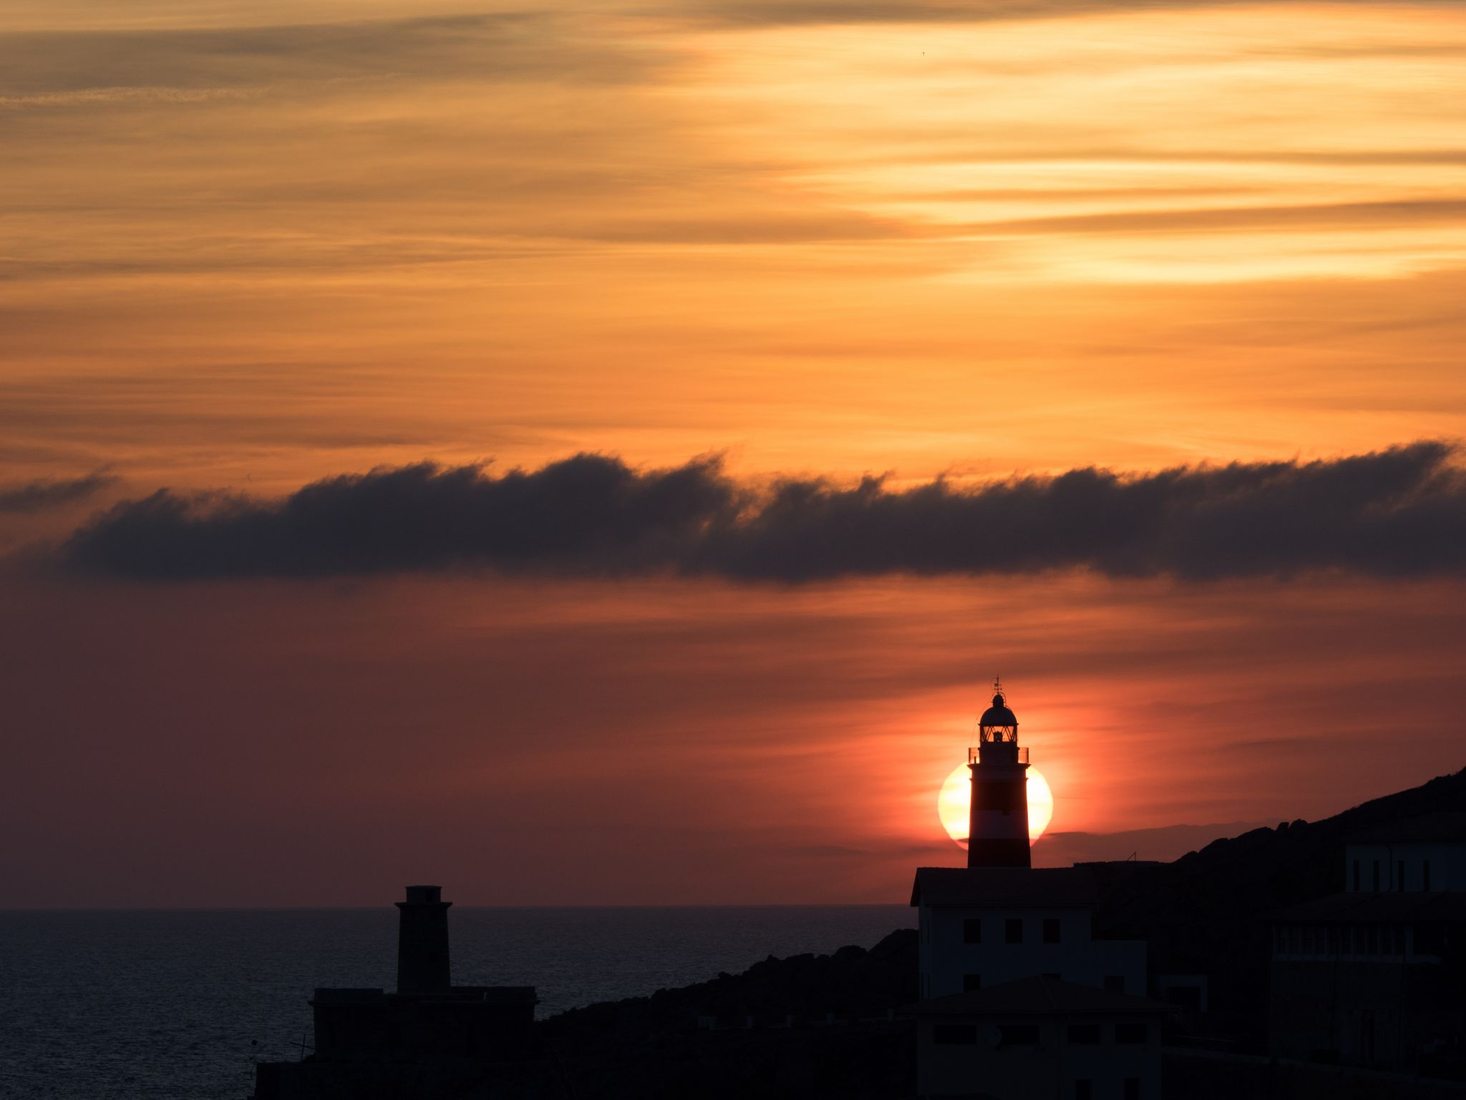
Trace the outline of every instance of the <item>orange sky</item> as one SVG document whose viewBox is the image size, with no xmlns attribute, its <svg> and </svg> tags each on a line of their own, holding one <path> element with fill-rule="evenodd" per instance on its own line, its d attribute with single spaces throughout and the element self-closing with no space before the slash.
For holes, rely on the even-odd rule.
<svg viewBox="0 0 1466 1100">
<path fill-rule="evenodd" d="M 956 861 L 932 803 L 999 671 L 1056 795 L 1055 834 L 1314 817 L 1459 766 L 1461 579 L 1330 576 L 1205 583 L 1060 574 L 747 586 L 724 580 L 509 580 L 479 573 L 280 582 L 232 579 L 174 584 L 56 576 L 36 540 L 60 539 L 101 505 L 167 488 L 281 495 L 319 477 L 423 460 L 533 466 L 586 449 L 657 467 L 720 452 L 735 477 L 888 475 L 897 487 L 947 473 L 963 483 L 1094 465 L 1137 474 L 1179 464 L 1337 457 L 1466 433 L 1466 11 L 1458 4 L 871 3 L 771 0 L 539 6 L 404 2 L 0 3 L 0 550 L 0 653 L 20 669 L 3 765 L 26 792 L 0 823 L 38 843 L 0 865 L 0 904 L 372 902 L 428 864 L 465 902 L 899 900 L 915 861 Z M 5 509 L 5 489 L 103 470 L 113 481 L 56 507 Z M 321 882 L 320 859 L 365 839 L 366 848 Z"/>
</svg>

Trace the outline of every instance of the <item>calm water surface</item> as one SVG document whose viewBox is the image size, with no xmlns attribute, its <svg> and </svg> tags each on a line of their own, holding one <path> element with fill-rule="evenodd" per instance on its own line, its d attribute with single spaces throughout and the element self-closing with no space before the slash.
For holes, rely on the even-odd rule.
<svg viewBox="0 0 1466 1100">
<path fill-rule="evenodd" d="M 251 1092 L 254 1058 L 295 1058 L 310 1041 L 308 997 L 315 986 L 392 986 L 395 981 L 396 909 L 369 910 L 0 912 L 0 1096 L 7 1098 L 242 1100 Z M 849 942 L 869 947 L 894 928 L 913 926 L 912 910 L 898 906 L 812 907 L 475 909 L 455 907 L 450 912 L 454 981 L 465 984 L 525 984 L 538 986 L 541 1017 L 576 1006 L 648 993 L 738 971 L 771 954 L 827 953 Z"/>
</svg>

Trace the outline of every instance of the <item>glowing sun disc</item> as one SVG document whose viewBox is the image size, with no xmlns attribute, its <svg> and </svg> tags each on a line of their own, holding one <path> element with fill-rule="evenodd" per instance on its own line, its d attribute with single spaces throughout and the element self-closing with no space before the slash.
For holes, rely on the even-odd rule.
<svg viewBox="0 0 1466 1100">
<path fill-rule="evenodd" d="M 953 840 L 963 849 L 967 848 L 971 783 L 971 773 L 966 763 L 957 766 L 946 779 L 938 796 L 937 805 L 942 824 Z M 1046 780 L 1038 770 L 1030 767 L 1027 773 L 1027 792 L 1030 842 L 1037 840 L 1049 825 L 1053 810 L 1052 792 Z"/>
</svg>

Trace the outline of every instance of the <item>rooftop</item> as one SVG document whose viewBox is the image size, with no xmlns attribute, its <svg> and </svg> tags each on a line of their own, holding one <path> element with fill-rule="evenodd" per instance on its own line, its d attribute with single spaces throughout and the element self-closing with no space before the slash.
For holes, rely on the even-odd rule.
<svg viewBox="0 0 1466 1100">
<path fill-rule="evenodd" d="M 1153 1000 L 1042 976 L 1034 976 L 996 985 L 989 988 L 928 999 L 905 1010 L 916 1016 L 991 1016 L 1158 1015 L 1169 1011 L 1169 1007 Z"/>
<path fill-rule="evenodd" d="M 1388 893 L 1339 893 L 1297 904 L 1272 913 L 1271 919 L 1277 922 L 1360 923 L 1412 922 L 1423 923 L 1466 921 L 1466 892 L 1392 892 Z"/>
<path fill-rule="evenodd" d="M 1348 843 L 1355 844 L 1425 842 L 1437 842 L 1456 843 L 1466 842 L 1466 812 L 1438 811 L 1432 813 L 1365 829 L 1349 836 Z"/>
<path fill-rule="evenodd" d="M 536 988 L 532 986 L 453 986 L 447 992 L 427 994 L 405 994 L 389 993 L 379 988 L 316 988 L 311 1001 L 312 1005 L 384 1004 L 388 1001 L 447 1002 L 470 1004 L 506 1005 L 537 1002 Z"/>
<path fill-rule="evenodd" d="M 1034 908 L 1089 908 L 1097 897 L 1094 873 L 1088 868 L 975 868 L 923 867 L 917 869 L 910 904 L 914 906 Z"/>
</svg>

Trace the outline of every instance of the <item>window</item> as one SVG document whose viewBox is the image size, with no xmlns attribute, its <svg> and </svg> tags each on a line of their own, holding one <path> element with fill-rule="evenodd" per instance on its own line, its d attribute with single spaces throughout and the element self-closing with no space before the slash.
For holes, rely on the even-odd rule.
<svg viewBox="0 0 1466 1100">
<path fill-rule="evenodd" d="M 1422 861 L 1422 889 L 1425 891 L 1431 891 L 1431 868 L 1429 858 Z"/>
<path fill-rule="evenodd" d="M 1138 1044 L 1146 1042 L 1148 1035 L 1148 1025 L 1143 1021 L 1124 1021 L 1116 1024 L 1115 1031 L 1115 1038 L 1117 1043 L 1128 1044 Z"/>
<path fill-rule="evenodd" d="M 1125 992 L 1125 981 L 1123 975 L 1106 975 L 1103 980 L 1103 988 L 1109 992 Z"/>
<path fill-rule="evenodd" d="M 967 944 L 980 944 L 982 940 L 982 918 L 968 918 L 963 921 L 963 942 Z"/>
<path fill-rule="evenodd" d="M 1397 861 L 1397 875 L 1396 890 L 1402 893 L 1405 889 L 1405 862 L 1402 860 Z"/>
<path fill-rule="evenodd" d="M 932 1042 L 936 1045 L 976 1045 L 976 1024 L 934 1024 L 932 1030 Z"/>
<path fill-rule="evenodd" d="M 1124 1078 L 1123 1089 L 1123 1096 L 1124 1100 L 1140 1100 L 1141 1096 L 1141 1083 L 1139 1078 L 1133 1077 Z"/>
<path fill-rule="evenodd" d="M 1372 866 L 1372 891 L 1378 893 L 1380 890 L 1380 860 L 1374 860 Z"/>
<path fill-rule="evenodd" d="M 1061 927 L 1059 918 L 1044 918 L 1042 925 L 1042 939 L 1045 944 L 1056 944 L 1061 942 Z"/>
<path fill-rule="evenodd" d="M 1352 865 L 1352 874 L 1353 890 L 1358 893 L 1360 889 L 1360 864 L 1358 859 L 1354 859 Z"/>
<path fill-rule="evenodd" d="M 999 1026 L 1000 1046 L 1033 1046 L 1039 1044 L 1039 1025 L 1025 1024 L 1009 1024 Z"/>
<path fill-rule="evenodd" d="M 963 975 L 963 992 L 979 991 L 982 987 L 982 979 L 980 973 L 968 973 Z"/>
<path fill-rule="evenodd" d="M 1009 944 L 1019 944 L 1023 942 L 1023 918 L 1007 918 L 1005 922 L 1005 942 Z"/>
<path fill-rule="evenodd" d="M 1081 1024 L 1069 1024 L 1067 1028 L 1067 1041 L 1073 1045 L 1093 1045 L 1101 1043 L 1101 1028 L 1099 1024 L 1093 1023 L 1085 1023 Z"/>
<path fill-rule="evenodd" d="M 1080 1078 L 1075 1080 L 1074 1085 L 1074 1096 L 1075 1100 L 1092 1100 L 1093 1094 L 1092 1083 L 1090 1079 Z"/>
</svg>

